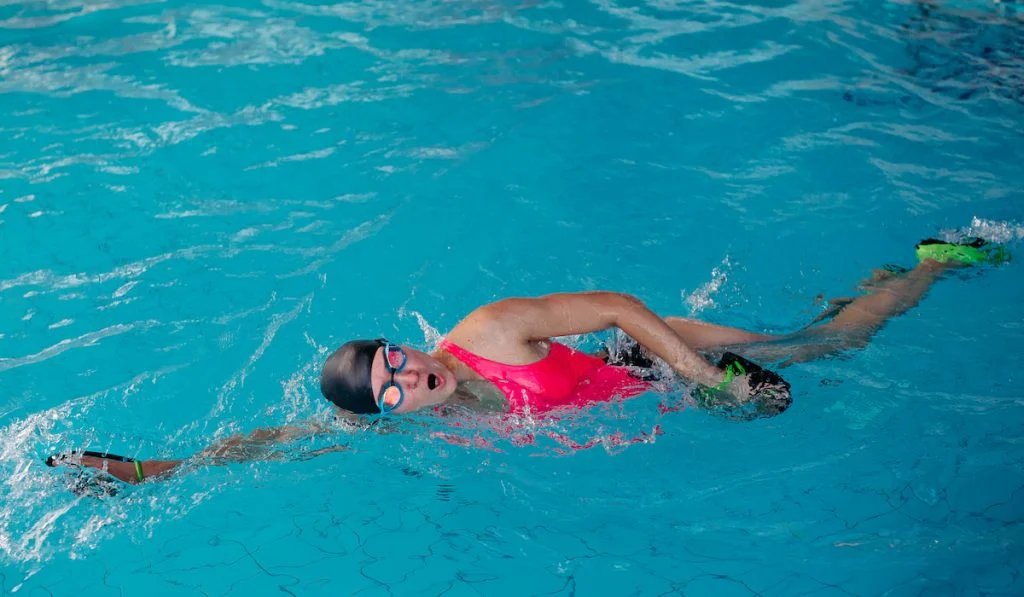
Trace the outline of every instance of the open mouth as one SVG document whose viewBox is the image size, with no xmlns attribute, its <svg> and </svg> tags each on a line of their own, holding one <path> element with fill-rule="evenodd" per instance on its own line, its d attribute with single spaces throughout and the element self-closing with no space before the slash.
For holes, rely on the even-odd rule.
<svg viewBox="0 0 1024 597">
<path fill-rule="evenodd" d="M 440 386 L 441 382 L 440 378 L 434 374 L 428 374 L 427 384 L 429 389 L 433 390 Z"/>
</svg>

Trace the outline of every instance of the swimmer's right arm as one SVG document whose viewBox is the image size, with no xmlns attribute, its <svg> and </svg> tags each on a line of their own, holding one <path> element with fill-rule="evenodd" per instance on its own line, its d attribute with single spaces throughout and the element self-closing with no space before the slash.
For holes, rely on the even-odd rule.
<svg viewBox="0 0 1024 597">
<path fill-rule="evenodd" d="M 758 367 L 758 372 L 745 370 L 741 365 L 727 371 L 707 361 L 661 318 L 635 297 L 620 292 L 589 292 L 552 294 L 544 297 L 507 299 L 485 307 L 482 315 L 496 321 L 498 330 L 515 335 L 519 341 L 530 340 L 546 340 L 552 337 L 595 332 L 615 326 L 621 329 L 649 351 L 665 361 L 686 380 L 696 383 L 714 392 L 724 392 L 744 403 L 753 396 L 788 395 L 789 385 L 776 375 Z"/>
<path fill-rule="evenodd" d="M 725 376 L 723 372 L 703 358 L 692 348 L 660 317 L 637 298 L 623 293 L 597 291 L 595 292 L 559 293 L 536 298 L 522 298 L 506 299 L 488 306 L 488 316 L 501 321 L 506 329 L 513 329 L 526 340 L 544 340 L 554 337 L 595 332 L 617 326 L 650 351 L 665 361 L 682 376 L 691 381 L 711 386 L 721 383 Z"/>
</svg>

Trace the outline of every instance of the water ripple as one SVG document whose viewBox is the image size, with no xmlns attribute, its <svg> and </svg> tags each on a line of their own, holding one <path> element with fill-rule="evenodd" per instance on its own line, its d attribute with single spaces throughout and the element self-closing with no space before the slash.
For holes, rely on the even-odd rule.
<svg viewBox="0 0 1024 597">
<path fill-rule="evenodd" d="M 317 2 L 270 0 L 244 6 L 125 0 L 0 1 L 0 359 L 0 478 L 0 583 L 5 591 L 58 593 L 67 587 L 194 586 L 209 591 L 357 592 L 369 588 L 436 594 L 472 580 L 480 592 L 810 593 L 961 592 L 966 587 L 1020 594 L 1014 517 L 1021 505 L 1020 397 L 1013 382 L 1023 333 L 1019 264 L 949 276 L 912 313 L 882 330 L 868 350 L 787 370 L 799 398 L 785 418 L 733 426 L 685 408 L 661 395 L 509 431 L 477 417 L 453 422 L 444 442 L 413 419 L 410 433 L 340 433 L 294 449 L 297 454 L 344 442 L 348 451 L 307 461 L 198 470 L 97 504 L 66 491 L 63 472 L 45 469 L 40 458 L 60 448 L 85 446 L 162 457 L 188 456 L 222 435 L 324 416 L 316 378 L 322 358 L 345 338 L 384 335 L 434 343 L 464 312 L 498 297 L 586 288 L 628 289 L 661 309 L 759 329 L 798 329 L 820 311 L 820 296 L 844 296 L 868 271 L 884 263 L 912 264 L 918 239 L 980 236 L 1018 248 L 1024 240 L 1021 153 L 1024 116 L 1024 19 L 1010 3 L 817 0 L 775 2 L 458 0 Z M 629 448 L 619 440 L 633 432 L 646 438 Z"/>
</svg>

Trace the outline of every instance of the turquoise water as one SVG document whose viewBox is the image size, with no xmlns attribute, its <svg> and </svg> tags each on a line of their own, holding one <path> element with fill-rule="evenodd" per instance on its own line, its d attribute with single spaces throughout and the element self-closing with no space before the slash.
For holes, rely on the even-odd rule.
<svg viewBox="0 0 1024 597">
<path fill-rule="evenodd" d="M 1024 76 L 1022 16 L 1001 3 L 820 2 L 485 2 L 219 3 L 55 0 L 0 6 L 0 480 L 0 591 L 28 595 L 355 594 L 1022 595 L 1024 443 L 1022 264 L 950 275 L 913 311 L 890 324 L 863 351 L 786 370 L 796 404 L 780 418 L 737 425 L 684 408 L 678 390 L 543 422 L 417 420 L 393 434 L 339 432 L 289 453 L 344 443 L 348 450 L 313 458 L 203 468 L 101 500 L 75 497 L 63 472 L 41 463 L 53 451 L 85 446 L 152 458 L 185 457 L 230 434 L 327 416 L 316 378 L 325 354 L 347 338 L 386 335 L 426 349 L 474 306 L 506 296 L 601 288 L 634 292 L 656 310 L 772 332 L 792 332 L 822 311 L 818 296 L 849 296 L 873 267 L 913 263 L 913 243 L 926 236 L 979 234 L 1024 252 Z M 594 447 L 575 451 L 548 437 L 555 432 Z M 623 447 L 610 438 L 645 434 L 651 441 Z"/>
</svg>

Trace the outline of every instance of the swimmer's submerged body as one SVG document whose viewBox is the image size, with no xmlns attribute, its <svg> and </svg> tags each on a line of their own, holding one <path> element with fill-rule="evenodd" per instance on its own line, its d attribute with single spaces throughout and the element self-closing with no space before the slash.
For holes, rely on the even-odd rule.
<svg viewBox="0 0 1024 597">
<path fill-rule="evenodd" d="M 542 415 L 564 409 L 578 409 L 597 402 L 634 397 L 650 389 L 653 356 L 665 362 L 682 380 L 695 386 L 696 404 L 741 420 L 780 414 L 791 405 L 790 384 L 752 361 L 779 363 L 783 367 L 863 347 L 885 322 L 917 304 L 929 287 L 948 268 L 984 262 L 999 263 L 1009 257 L 1002 249 L 979 241 L 958 244 L 927 240 L 918 245 L 919 264 L 910 271 L 876 273 L 864 286 L 867 294 L 832 302 L 835 307 L 803 330 L 787 335 L 769 335 L 677 317 L 660 317 L 633 296 L 612 292 L 561 293 L 543 297 L 505 299 L 476 309 L 448 333 L 434 352 L 428 353 L 382 339 L 348 341 L 326 360 L 321 376 L 321 391 L 345 417 L 394 415 L 427 409 L 441 410 L 456 404 L 477 410 Z M 224 440 L 190 459 L 198 464 L 231 462 L 283 456 L 274 445 L 330 432 L 329 424 L 308 424 L 261 430 Z M 175 470 L 185 460 L 139 461 L 95 453 L 70 454 L 53 458 L 48 464 L 71 463 L 104 470 L 121 481 L 134 483 Z M 586 354 L 551 339 L 557 337 L 592 333 L 613 328 L 620 329 L 637 344 L 618 356 Z M 722 355 L 716 364 L 707 359 L 711 355 Z"/>
</svg>

